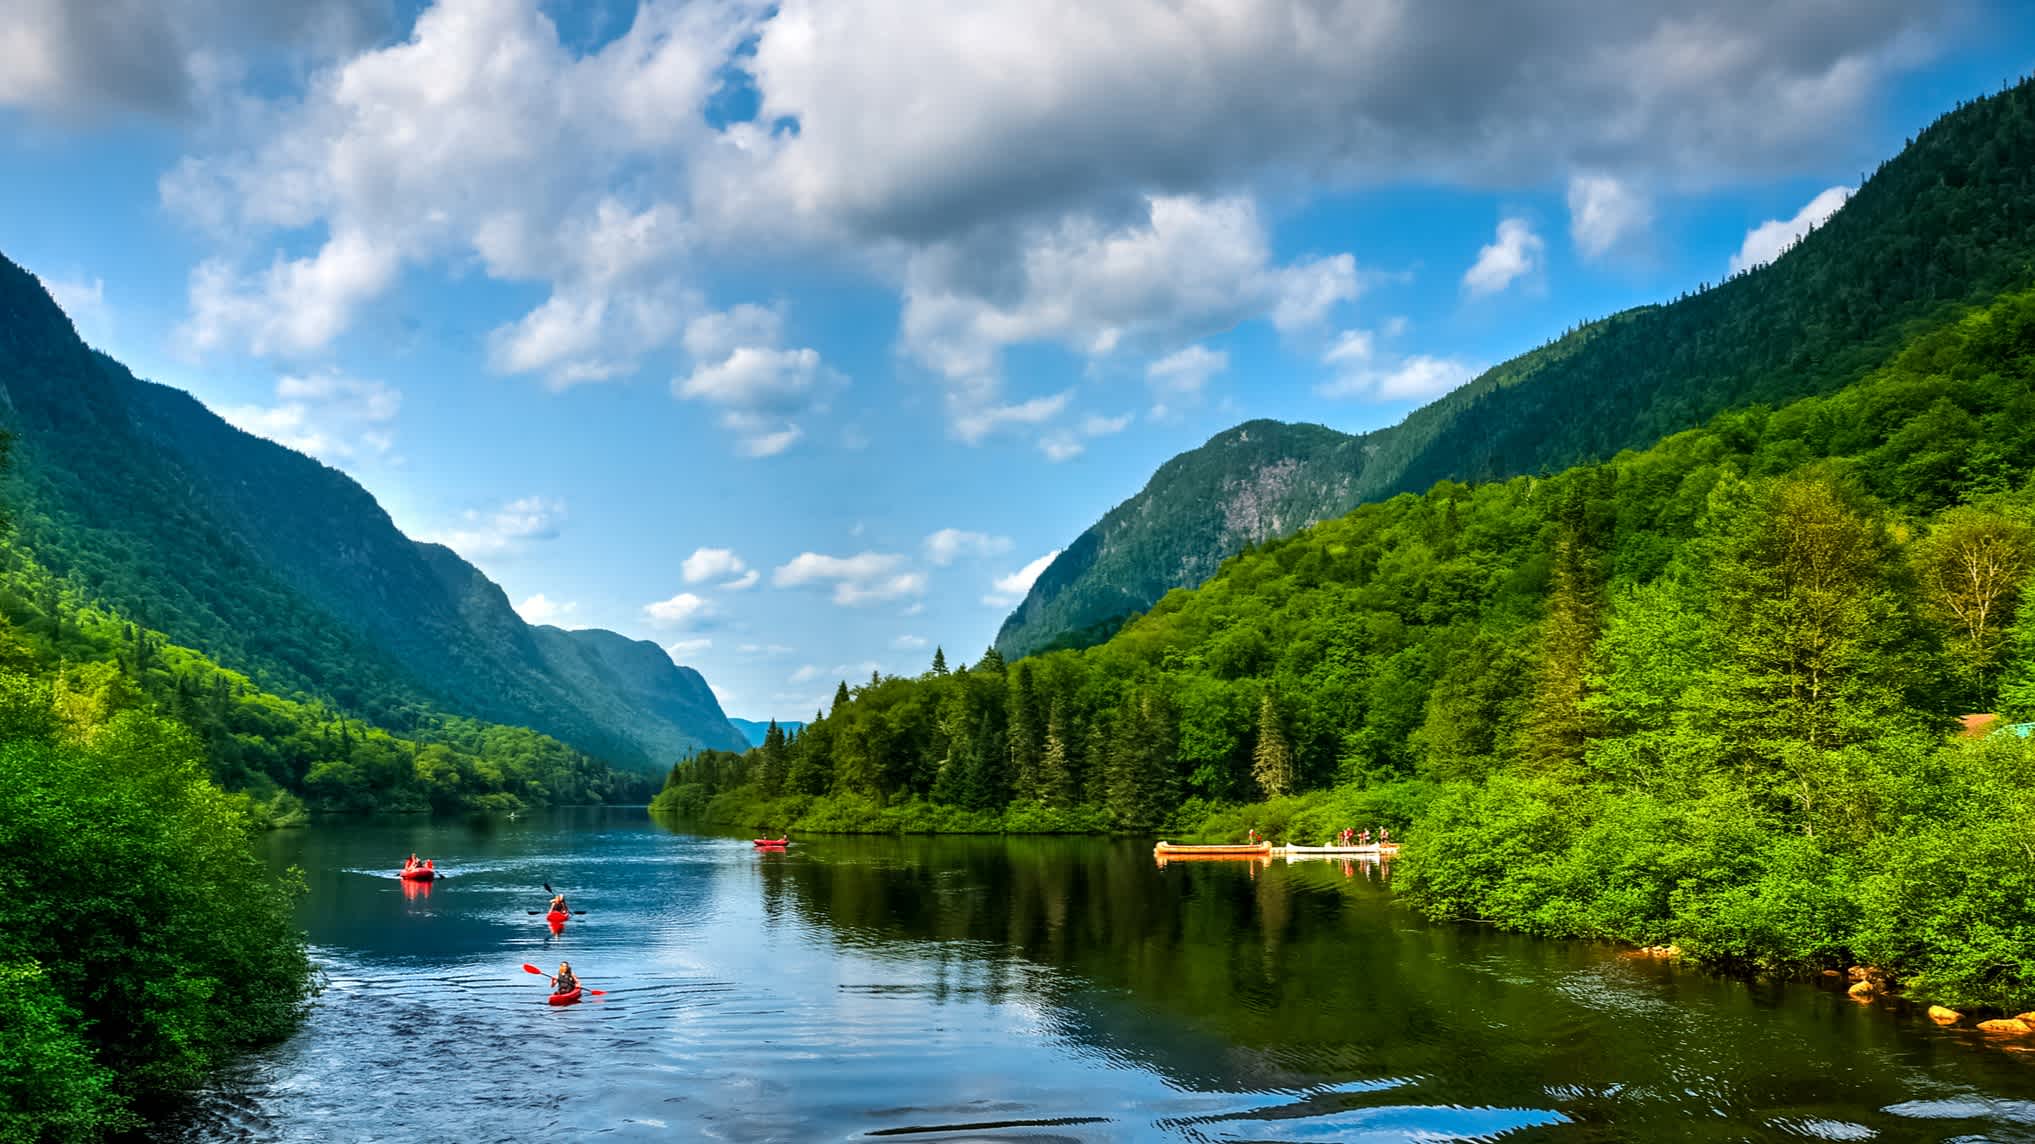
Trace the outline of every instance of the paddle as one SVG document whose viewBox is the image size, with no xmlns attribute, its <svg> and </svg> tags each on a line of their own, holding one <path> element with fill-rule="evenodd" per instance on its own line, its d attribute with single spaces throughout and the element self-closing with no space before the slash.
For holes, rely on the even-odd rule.
<svg viewBox="0 0 2035 1144">
<path fill-rule="evenodd" d="M 522 967 L 526 972 L 555 979 L 552 975 L 529 963 L 524 963 Z M 607 991 L 587 989 L 581 986 L 585 993 L 591 996 L 604 996 Z"/>
<path fill-rule="evenodd" d="M 531 910 L 526 912 L 532 916 L 543 914 L 548 914 L 549 910 Z M 548 883 L 542 883 L 543 887 L 547 894 L 556 894 Z M 575 916 L 584 916 L 587 912 L 583 910 L 575 910 L 570 912 Z"/>
</svg>

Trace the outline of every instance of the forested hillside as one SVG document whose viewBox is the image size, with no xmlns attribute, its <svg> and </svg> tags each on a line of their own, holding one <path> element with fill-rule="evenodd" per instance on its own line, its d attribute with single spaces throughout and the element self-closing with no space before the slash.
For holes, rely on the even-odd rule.
<svg viewBox="0 0 2035 1144">
<path fill-rule="evenodd" d="M 995 644 L 1008 657 L 1053 645 L 1094 643 L 1174 587 L 1196 585 L 1243 545 L 1282 536 L 1365 503 L 1449 480 L 1484 481 L 1557 470 L 1605 458 L 1697 424 L 1726 409 L 1832 391 L 1884 360 L 1912 330 L 1946 310 L 2035 282 L 2035 88 L 2027 81 L 1946 114 L 1870 177 L 1842 210 L 1775 263 L 1665 304 L 1623 312 L 1498 366 L 1388 429 L 1352 436 L 1317 427 L 1254 423 L 1232 429 L 1162 467 L 1148 486 L 1068 545 L 1005 623 Z"/>
<path fill-rule="evenodd" d="M 698 673 L 672 664 L 653 644 L 618 652 L 613 633 L 545 633 L 522 622 L 498 586 L 449 549 L 405 538 L 367 492 L 337 470 L 231 427 L 183 392 L 137 380 L 115 361 L 87 349 L 34 277 L 0 259 L 0 422 L 15 434 L 15 464 L 6 491 L 23 541 L 41 564 L 80 594 L 248 675 L 267 689 L 306 698 L 399 733 L 410 733 L 452 716 L 533 728 L 620 765 L 659 769 L 697 748 L 744 746 Z"/>
<path fill-rule="evenodd" d="M 1492 918 L 1543 933 L 1676 942 L 1701 956 L 1777 965 L 1870 958 L 1943 998 L 2000 1005 L 2035 1001 L 2035 881 L 2023 845 L 2035 803 L 2035 754 L 2017 737 L 1947 746 L 1957 714 L 1991 710 L 2035 718 L 2035 498 L 2035 294 L 2014 294 L 1913 339 L 1893 360 L 1837 393 L 1737 411 L 1602 464 L 1478 485 L 1443 481 L 1239 555 L 1199 590 L 1179 590 L 1100 646 L 867 682 L 794 737 L 739 757 L 714 753 L 674 770 L 660 804 L 725 820 L 809 828 L 1200 828 L 1319 840 L 1338 827 L 1383 824 L 1412 837 L 1405 883 L 1437 914 Z"/>
</svg>

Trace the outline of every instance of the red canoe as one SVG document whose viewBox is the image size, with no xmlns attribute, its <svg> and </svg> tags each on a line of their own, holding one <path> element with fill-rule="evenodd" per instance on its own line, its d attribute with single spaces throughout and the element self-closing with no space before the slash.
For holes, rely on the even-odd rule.
<svg viewBox="0 0 2035 1144">
<path fill-rule="evenodd" d="M 548 1003 L 555 1006 L 576 1004 L 581 998 L 583 988 L 577 987 L 565 993 L 556 993 L 549 996 Z"/>
<path fill-rule="evenodd" d="M 789 842 L 788 837 L 775 840 L 765 839 L 756 839 L 752 840 L 755 847 L 766 849 L 781 849 L 788 846 Z"/>
<path fill-rule="evenodd" d="M 569 914 L 562 911 L 550 911 L 545 916 L 547 922 L 555 926 L 564 924 L 569 918 Z"/>
<path fill-rule="evenodd" d="M 399 876 L 404 880 L 419 881 L 430 881 L 436 877 L 436 872 L 432 867 L 415 867 L 401 871 Z"/>
</svg>

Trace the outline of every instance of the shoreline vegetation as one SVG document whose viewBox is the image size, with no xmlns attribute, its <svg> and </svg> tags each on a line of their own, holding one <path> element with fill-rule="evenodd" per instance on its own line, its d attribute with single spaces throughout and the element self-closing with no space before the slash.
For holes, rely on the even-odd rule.
<svg viewBox="0 0 2035 1144">
<path fill-rule="evenodd" d="M 1388 828 L 1405 843 L 1394 886 L 1423 912 L 1561 938 L 1605 938 L 1730 969 L 1799 973 L 1866 968 L 1888 988 L 1952 1008 L 2018 1013 L 2035 1008 L 2035 749 L 2012 732 L 1957 742 L 1960 715 L 1994 711 L 2010 724 L 2035 718 L 2035 292 L 2007 295 L 1916 334 L 1881 367 L 1831 394 L 1733 412 L 1602 464 L 1472 486 L 1444 481 L 1239 554 L 1201 588 L 1175 591 L 1098 646 L 948 667 L 943 650 L 919 677 L 872 676 L 792 736 L 775 727 L 748 753 L 707 752 L 675 767 L 652 807 L 708 821 L 798 831 L 1106 832 L 1233 841 L 1253 826 L 1275 840 L 1315 841 L 1344 826 Z"/>
</svg>

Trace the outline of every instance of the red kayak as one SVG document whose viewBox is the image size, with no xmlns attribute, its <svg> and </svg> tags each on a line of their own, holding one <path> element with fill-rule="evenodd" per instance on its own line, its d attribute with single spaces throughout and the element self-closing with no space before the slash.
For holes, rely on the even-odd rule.
<svg viewBox="0 0 2035 1144">
<path fill-rule="evenodd" d="M 753 843 L 756 847 L 764 849 L 783 849 L 789 845 L 789 836 L 775 840 L 765 839 L 752 839 Z"/>
<path fill-rule="evenodd" d="M 546 921 L 550 924 L 556 926 L 561 925 L 567 921 L 570 916 L 567 912 L 559 911 L 551 911 L 545 915 Z"/>
<path fill-rule="evenodd" d="M 417 881 L 432 881 L 437 875 L 435 869 L 429 866 L 420 866 L 411 868 L 401 871 L 399 876 L 404 880 Z"/>
<path fill-rule="evenodd" d="M 555 993 L 549 996 L 548 1003 L 554 1006 L 558 1006 L 574 1004 L 580 1001 L 582 993 L 582 987 L 577 987 L 565 993 Z"/>
</svg>

